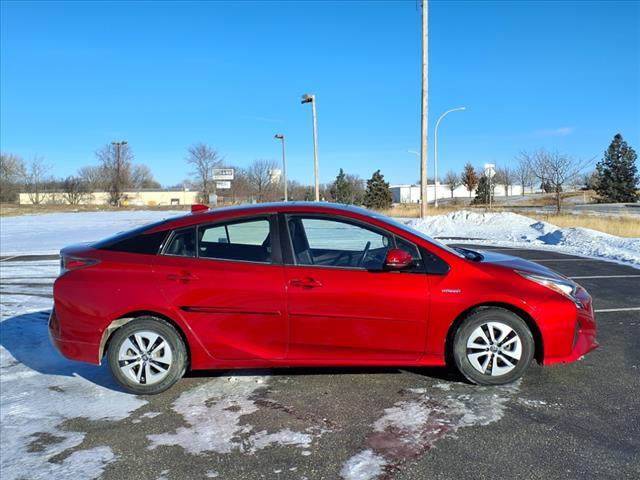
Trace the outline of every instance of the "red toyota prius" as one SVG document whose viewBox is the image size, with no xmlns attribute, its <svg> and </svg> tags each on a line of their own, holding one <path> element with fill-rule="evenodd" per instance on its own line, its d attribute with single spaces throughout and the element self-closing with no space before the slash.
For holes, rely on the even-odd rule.
<svg viewBox="0 0 640 480">
<path fill-rule="evenodd" d="M 471 382 L 486 385 L 509 383 L 520 377 L 534 358 L 543 365 L 574 361 L 598 346 L 591 297 L 580 285 L 545 267 L 506 255 L 445 246 L 418 231 L 364 209 L 327 204 L 289 202 L 200 211 L 128 231 L 91 244 L 69 247 L 61 250 L 61 273 L 54 285 L 54 305 L 49 324 L 52 341 L 66 358 L 98 364 L 106 357 L 115 379 L 130 392 L 153 395 L 167 389 L 182 377 L 186 370 L 298 366 L 353 366 L 358 365 L 435 366 L 454 365 Z"/>
</svg>

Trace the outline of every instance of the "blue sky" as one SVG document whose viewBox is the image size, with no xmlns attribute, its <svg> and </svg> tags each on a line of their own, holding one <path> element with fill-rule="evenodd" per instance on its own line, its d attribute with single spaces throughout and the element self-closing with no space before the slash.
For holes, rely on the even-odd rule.
<svg viewBox="0 0 640 480">
<path fill-rule="evenodd" d="M 332 181 L 340 167 L 367 178 L 378 167 L 392 183 L 414 182 L 419 176 L 418 159 L 406 151 L 419 148 L 420 78 L 420 13 L 415 0 L 388 2 L 153 2 L 135 3 L 113 2 L 1 2 L 0 137 L 2 151 L 29 157 L 43 155 L 57 177 L 72 174 L 82 165 L 96 163 L 94 151 L 111 140 L 128 139 L 138 162 L 150 165 L 161 184 L 174 184 L 187 177 L 186 148 L 195 141 L 212 144 L 231 164 L 246 166 L 256 158 L 280 160 L 279 144 L 272 137 L 279 131 L 287 136 L 290 178 L 311 184 L 313 176 L 310 106 L 300 104 L 300 95 L 308 91 L 317 95 L 320 181 Z M 507 164 L 519 151 L 545 147 L 583 158 L 599 157 L 617 131 L 640 151 L 640 2 L 457 2 L 431 1 L 430 12 L 430 141 L 437 116 L 448 108 L 465 105 L 469 110 L 451 114 L 441 124 L 439 138 L 439 171 L 460 170 L 465 162 Z"/>
</svg>

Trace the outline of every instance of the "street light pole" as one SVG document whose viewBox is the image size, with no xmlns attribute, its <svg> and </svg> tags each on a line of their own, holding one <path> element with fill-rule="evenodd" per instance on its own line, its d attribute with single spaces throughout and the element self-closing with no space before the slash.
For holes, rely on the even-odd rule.
<svg viewBox="0 0 640 480">
<path fill-rule="evenodd" d="M 282 158 L 283 166 L 284 188 L 284 201 L 287 202 L 288 200 L 288 188 L 287 171 L 287 167 L 285 149 L 285 136 L 282 134 L 276 134 L 273 138 L 281 140 L 282 146 Z"/>
<path fill-rule="evenodd" d="M 443 113 L 438 119 L 436 123 L 434 137 L 434 165 L 435 187 L 435 207 L 438 208 L 438 188 L 439 184 L 438 171 L 438 153 L 437 149 L 438 129 L 440 123 L 445 116 L 452 112 L 457 111 L 463 111 L 467 108 L 463 106 L 461 107 L 453 108 Z"/>
<path fill-rule="evenodd" d="M 320 199 L 319 192 L 319 178 L 318 155 L 317 129 L 316 116 L 316 99 L 314 94 L 303 94 L 301 102 L 302 104 L 311 103 L 312 107 L 313 140 L 314 146 L 314 166 L 315 188 L 315 200 L 317 203 Z"/>
<path fill-rule="evenodd" d="M 420 154 L 421 160 L 421 218 L 426 218 L 428 197 L 427 188 L 427 152 L 428 130 L 428 0 L 422 0 L 422 77 L 421 100 L 421 150 Z"/>
</svg>

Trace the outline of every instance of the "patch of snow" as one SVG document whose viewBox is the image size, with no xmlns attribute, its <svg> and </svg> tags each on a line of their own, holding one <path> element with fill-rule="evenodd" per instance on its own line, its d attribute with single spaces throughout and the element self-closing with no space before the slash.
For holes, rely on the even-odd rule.
<svg viewBox="0 0 640 480">
<path fill-rule="evenodd" d="M 457 211 L 448 214 L 435 216 L 424 219 L 406 219 L 405 223 L 431 236 L 443 239 L 452 238 L 457 242 L 484 243 L 499 246 L 524 246 L 528 248 L 558 251 L 564 253 L 603 259 L 625 264 L 640 268 L 640 238 L 624 238 L 585 228 L 560 228 L 548 222 L 537 221 L 525 216 L 509 212 L 489 213 L 479 213 L 467 211 Z M 470 240 L 458 240 L 459 236 Z"/>
<path fill-rule="evenodd" d="M 374 453 L 371 449 L 367 449 L 353 456 L 346 462 L 341 470 L 340 475 L 346 480 L 367 480 L 376 478 L 383 473 L 383 469 L 387 463 L 383 457 Z"/>
<path fill-rule="evenodd" d="M 62 248 L 71 244 L 95 241 L 126 230 L 174 216 L 179 215 L 185 215 L 185 211 L 126 211 L 112 212 L 105 211 L 99 212 L 51 213 L 0 218 L 0 249 L 1 255 L 6 256 L 26 254 L 55 254 Z"/>
<path fill-rule="evenodd" d="M 438 388 L 438 389 L 446 391 L 450 391 L 452 387 L 453 386 L 449 383 L 440 382 L 442 383 L 433 384 L 433 388 Z"/>
<path fill-rule="evenodd" d="M 272 445 L 290 445 L 302 448 L 309 448 L 313 438 L 310 434 L 292 431 L 287 429 L 271 433 L 264 431 L 255 432 L 253 425 L 241 424 L 241 417 L 259 410 L 253 398 L 259 388 L 264 388 L 265 382 L 262 377 L 244 376 L 234 376 L 229 378 L 220 377 L 184 393 L 174 403 L 172 409 L 183 416 L 188 426 L 178 428 L 175 432 L 149 435 L 147 437 L 151 443 L 149 448 L 154 449 L 162 445 L 179 445 L 192 454 L 201 454 L 206 452 L 229 453 L 235 450 L 251 454 Z"/>
<path fill-rule="evenodd" d="M 206 477 L 209 478 L 217 478 L 219 475 L 219 473 L 215 471 L 207 471 L 206 473 Z"/>
<path fill-rule="evenodd" d="M 398 402 L 393 406 L 384 410 L 384 415 L 373 423 L 373 432 L 367 440 L 368 448 L 350 458 L 344 465 L 341 474 L 345 479 L 371 480 L 379 477 L 384 471 L 384 467 L 394 466 L 413 459 L 430 449 L 440 439 L 454 435 L 460 428 L 487 425 L 501 419 L 505 412 L 506 404 L 519 390 L 520 381 L 510 385 L 498 387 L 474 387 L 471 391 L 467 385 L 450 384 L 451 388 L 440 388 L 445 391 L 452 391 L 452 394 L 428 395 L 416 392 L 424 389 L 406 389 L 414 398 Z"/>
<path fill-rule="evenodd" d="M 50 343 L 47 330 L 48 311 L 51 307 L 51 283 L 57 272 L 57 262 L 1 262 L 0 267 L 1 298 L 0 311 L 0 450 L 0 468 L 3 480 L 23 478 L 27 471 L 29 478 L 54 478 L 67 479 L 100 477 L 106 465 L 116 458 L 108 446 L 75 451 L 64 458 L 68 451 L 78 447 L 84 439 L 84 432 L 69 431 L 60 427 L 64 421 L 81 417 L 90 420 L 116 421 L 122 419 L 147 402 L 119 391 L 106 367 L 100 367 L 68 361 L 61 356 Z M 59 456 L 64 459 L 60 462 L 49 461 Z M 36 286 L 22 286 L 21 283 L 36 283 Z"/>
</svg>

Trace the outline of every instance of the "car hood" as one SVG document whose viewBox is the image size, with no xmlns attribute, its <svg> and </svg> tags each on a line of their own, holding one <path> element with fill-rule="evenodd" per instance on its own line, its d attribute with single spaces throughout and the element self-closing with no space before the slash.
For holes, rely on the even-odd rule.
<svg viewBox="0 0 640 480">
<path fill-rule="evenodd" d="M 480 263 L 495 265 L 514 270 L 516 270 L 544 276 L 552 278 L 565 279 L 567 278 L 549 268 L 533 262 L 516 257 L 490 251 L 477 250 L 483 257 Z"/>
</svg>

